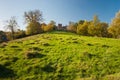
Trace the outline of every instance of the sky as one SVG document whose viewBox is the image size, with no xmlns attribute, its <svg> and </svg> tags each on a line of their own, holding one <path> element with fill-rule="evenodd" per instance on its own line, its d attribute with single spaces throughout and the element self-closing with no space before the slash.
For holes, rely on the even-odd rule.
<svg viewBox="0 0 120 80">
<path fill-rule="evenodd" d="M 16 21 L 17 19 L 18 24 L 20 27 L 20 29 L 24 29 L 26 28 L 26 24 L 24 22 L 24 14 L 25 10 L 26 12 L 30 10 L 37 10 L 35 9 L 42 11 L 44 20 L 43 22 L 48 23 L 52 20 L 53 20 L 57 23 L 55 24 L 62 23 L 63 25 L 67 25 L 69 22 L 70 21 L 76 22 L 80 20 L 92 20 L 92 19 L 94 15 L 98 15 L 99 18 L 101 22 L 105 22 L 110 23 L 111 21 L 111 19 L 113 19 L 117 11 L 118 12 L 120 9 L 120 0 L 1 0 L 0 3 L 0 30 L 2 30 L 4 29 L 5 21 L 10 19 L 12 16 L 16 16 Z"/>
</svg>

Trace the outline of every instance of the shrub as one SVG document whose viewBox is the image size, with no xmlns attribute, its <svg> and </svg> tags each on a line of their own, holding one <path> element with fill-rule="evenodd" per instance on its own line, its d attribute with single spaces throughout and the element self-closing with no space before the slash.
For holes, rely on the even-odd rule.
<svg viewBox="0 0 120 80">
<path fill-rule="evenodd" d="M 18 30 L 20 31 L 16 32 L 14 36 L 16 37 L 14 38 L 21 38 L 26 37 L 25 31 L 23 30 Z"/>
<path fill-rule="evenodd" d="M 52 21 L 47 25 L 45 27 L 45 25 L 41 27 L 43 28 L 45 32 L 53 31 L 55 27 L 56 26 L 54 21 Z"/>
</svg>

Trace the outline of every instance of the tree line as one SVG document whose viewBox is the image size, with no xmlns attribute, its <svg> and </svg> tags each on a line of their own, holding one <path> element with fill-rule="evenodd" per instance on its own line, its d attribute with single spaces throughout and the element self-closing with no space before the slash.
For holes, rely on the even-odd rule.
<svg viewBox="0 0 120 80">
<path fill-rule="evenodd" d="M 34 10 L 32 11 L 24 12 L 24 20 L 27 25 L 26 28 L 26 30 L 20 30 L 15 17 L 11 17 L 9 21 L 8 19 L 6 22 L 5 28 L 9 30 L 9 31 L 6 32 L 0 31 L 0 42 L 4 41 L 5 39 L 5 42 L 8 38 L 8 40 L 12 40 L 18 38 L 20 38 L 28 36 L 37 34 L 50 31 L 56 30 L 56 26 L 57 28 L 55 21 L 50 21 L 48 24 L 44 23 L 43 24 L 43 19 L 42 12 L 39 10 Z M 80 20 L 77 22 L 69 22 L 69 24 L 66 28 L 66 32 L 67 31 L 73 32 L 80 35 L 90 36 L 105 37 L 116 38 L 120 38 L 120 11 L 118 11 L 115 16 L 112 20 L 110 24 L 103 22 L 100 21 L 97 15 L 94 15 L 93 20 L 88 21 L 86 20 Z"/>
<path fill-rule="evenodd" d="M 78 34 L 80 35 L 91 36 L 103 37 L 114 38 L 120 38 L 120 11 L 116 13 L 115 18 L 113 18 L 112 22 L 110 24 L 103 22 L 100 21 L 97 15 L 96 14 L 93 18 L 93 20 L 89 21 L 85 20 L 81 20 L 75 23 L 74 22 L 70 22 L 68 28 L 67 26 L 67 30 Z"/>
</svg>

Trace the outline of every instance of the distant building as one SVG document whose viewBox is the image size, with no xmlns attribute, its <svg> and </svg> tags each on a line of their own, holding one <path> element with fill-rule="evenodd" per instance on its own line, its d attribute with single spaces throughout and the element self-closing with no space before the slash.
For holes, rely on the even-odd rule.
<svg viewBox="0 0 120 80">
<path fill-rule="evenodd" d="M 68 26 L 62 26 L 62 24 L 58 24 L 58 26 L 56 26 L 56 30 L 65 31 L 67 27 Z"/>
</svg>

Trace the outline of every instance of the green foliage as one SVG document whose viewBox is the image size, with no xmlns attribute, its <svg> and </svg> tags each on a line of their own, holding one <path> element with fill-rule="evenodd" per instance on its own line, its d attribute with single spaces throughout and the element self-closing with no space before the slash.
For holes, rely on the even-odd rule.
<svg viewBox="0 0 120 80">
<path fill-rule="evenodd" d="M 120 73 L 120 45 L 120 40 L 114 39 L 91 37 L 80 36 L 73 33 L 67 32 L 60 32 L 56 31 L 54 32 L 46 33 L 28 37 L 8 42 L 8 43 L 3 44 L 3 47 L 1 44 L 0 51 L 0 73 L 2 70 L 3 74 L 1 72 L 0 75 L 0 80 L 13 80 L 11 79 L 18 80 L 68 80 L 107 80 L 111 78 L 119 79 Z"/>
<path fill-rule="evenodd" d="M 26 37 L 26 34 L 24 30 L 19 30 L 15 33 L 15 37 L 16 39 Z"/>
<path fill-rule="evenodd" d="M 42 32 L 42 30 L 39 22 L 30 22 L 27 27 L 26 34 L 28 35 L 32 35 L 37 34 Z"/>
<path fill-rule="evenodd" d="M 28 35 L 32 35 L 37 34 L 42 32 L 41 25 L 40 24 L 43 19 L 42 16 L 42 12 L 38 11 L 40 10 L 35 10 L 33 11 L 29 11 L 24 13 L 25 22 L 28 23 L 26 33 Z"/>
<path fill-rule="evenodd" d="M 84 20 L 80 20 L 79 19 L 78 24 L 82 24 L 86 21 Z"/>
</svg>

